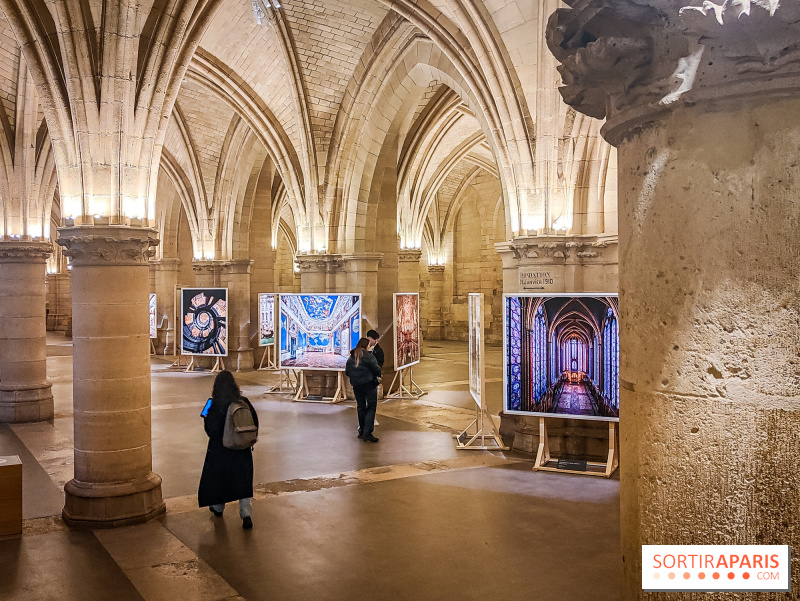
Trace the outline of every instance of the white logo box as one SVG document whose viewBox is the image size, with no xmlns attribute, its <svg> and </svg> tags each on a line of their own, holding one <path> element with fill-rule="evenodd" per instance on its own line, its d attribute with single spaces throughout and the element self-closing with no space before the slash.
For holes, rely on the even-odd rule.
<svg viewBox="0 0 800 601">
<path fill-rule="evenodd" d="M 648 592 L 683 591 L 710 592 L 745 591 L 751 592 L 774 591 L 787 592 L 791 590 L 790 547 L 783 545 L 643 545 L 642 550 L 642 590 Z"/>
</svg>

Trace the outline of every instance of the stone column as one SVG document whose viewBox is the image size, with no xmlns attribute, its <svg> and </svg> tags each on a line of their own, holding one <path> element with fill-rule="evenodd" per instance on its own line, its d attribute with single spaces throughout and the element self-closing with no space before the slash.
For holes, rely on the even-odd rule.
<svg viewBox="0 0 800 601">
<path fill-rule="evenodd" d="M 71 337 L 71 323 L 72 313 L 71 290 L 71 271 L 67 271 L 63 273 L 47 274 L 46 278 L 47 284 L 47 299 L 49 311 L 48 320 L 48 330 L 59 331 L 63 332 L 68 331 Z"/>
<path fill-rule="evenodd" d="M 341 255 L 297 255 L 296 261 L 300 270 L 301 288 L 302 293 L 319 293 L 339 291 L 339 284 L 344 264 Z"/>
<path fill-rule="evenodd" d="M 445 267 L 441 265 L 429 265 L 428 270 L 429 276 L 428 291 L 426 295 L 427 309 L 422 312 L 428 316 L 426 339 L 441 339 L 444 332 L 444 323 L 442 313 L 444 278 Z"/>
<path fill-rule="evenodd" d="M 157 241 L 155 229 L 118 226 L 77 226 L 60 228 L 58 241 L 72 260 L 73 334 L 74 353 L 73 376 L 74 420 L 74 479 L 66 484 L 63 518 L 69 525 L 97 527 L 119 526 L 144 521 L 165 511 L 161 490 L 161 478 L 152 472 L 151 433 L 151 388 L 149 346 L 148 260 Z"/>
<path fill-rule="evenodd" d="M 800 164 L 800 60 L 795 43 L 800 37 L 796 1 L 743 7 L 732 3 L 683 8 L 651 0 L 640 3 L 592 1 L 554 13 L 548 27 L 550 47 L 562 64 L 564 98 L 578 110 L 605 119 L 604 136 L 619 149 L 620 330 L 621 356 L 621 503 L 624 600 L 651 598 L 641 592 L 641 544 L 800 544 L 800 471 L 796 470 L 800 435 L 800 298 L 798 291 Z M 792 587 L 800 587 L 800 562 L 793 557 Z M 730 593 L 708 593 L 705 599 L 729 599 Z"/>
<path fill-rule="evenodd" d="M 228 288 L 228 335 L 229 355 L 225 361 L 227 369 L 237 371 L 254 368 L 253 352 L 250 336 L 250 271 L 253 261 L 248 259 L 227 261 L 221 263 L 221 286 Z"/>
<path fill-rule="evenodd" d="M 342 255 L 343 265 L 346 274 L 342 291 L 347 292 L 361 293 L 362 317 L 362 334 L 373 328 L 385 329 L 386 324 L 380 324 L 378 318 L 378 266 L 383 255 L 379 253 L 361 253 L 355 254 Z"/>
<path fill-rule="evenodd" d="M 45 313 L 46 297 L 45 274 L 46 259 L 52 252 L 50 242 L 11 240 L 0 240 L 0 338 L 0 422 L 26 422 L 47 420 L 53 417 L 54 407 L 51 385 L 47 380 L 46 365 L 46 317 Z"/>
<path fill-rule="evenodd" d="M 221 261 L 193 261 L 192 268 L 195 274 L 195 287 L 220 287 Z"/>
<path fill-rule="evenodd" d="M 400 251 L 398 256 L 399 264 L 398 278 L 399 290 L 396 292 L 419 292 L 420 286 L 420 268 L 421 250 L 417 249 L 406 249 Z"/>
<path fill-rule="evenodd" d="M 176 258 L 166 258 L 149 262 L 154 271 L 155 281 L 154 290 L 156 294 L 157 311 L 156 320 L 159 338 L 157 347 L 157 351 L 166 354 L 174 354 L 179 349 L 175 343 L 176 288 L 180 266 L 180 260 Z"/>
</svg>

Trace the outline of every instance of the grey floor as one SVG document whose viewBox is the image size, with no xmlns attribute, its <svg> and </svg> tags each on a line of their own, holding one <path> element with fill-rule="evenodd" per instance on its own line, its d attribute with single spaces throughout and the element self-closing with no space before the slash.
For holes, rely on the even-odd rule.
<svg viewBox="0 0 800 601">
<path fill-rule="evenodd" d="M 497 452 L 455 451 L 452 438 L 453 426 L 469 414 L 466 343 L 428 341 L 423 360 L 414 370 L 415 381 L 431 392 L 420 402 L 387 402 L 379 408 L 378 444 L 363 443 L 355 438 L 356 417 L 352 404 L 328 405 L 293 403 L 285 396 L 265 394 L 278 379 L 266 372 L 248 372 L 236 376 L 260 414 L 261 430 L 255 456 L 254 530 L 244 531 L 233 505 L 219 519 L 197 506 L 195 496 L 206 443 L 199 411 L 208 396 L 213 375 L 172 371 L 165 360 L 153 359 L 153 470 L 162 476 L 168 513 L 154 523 L 109 531 L 70 531 L 55 518 L 63 504 L 63 481 L 70 477 L 72 424 L 71 345 L 62 336 L 49 337 L 48 366 L 56 401 L 56 419 L 36 427 L 0 426 L 0 455 L 15 454 L 23 459 L 25 535 L 20 539 L 0 542 L 0 599 L 39 600 L 59 599 L 238 600 L 451 599 L 606 600 L 620 597 L 618 480 L 532 472 L 526 457 Z M 500 409 L 502 362 L 498 348 L 490 348 L 487 374 L 490 409 Z"/>
</svg>

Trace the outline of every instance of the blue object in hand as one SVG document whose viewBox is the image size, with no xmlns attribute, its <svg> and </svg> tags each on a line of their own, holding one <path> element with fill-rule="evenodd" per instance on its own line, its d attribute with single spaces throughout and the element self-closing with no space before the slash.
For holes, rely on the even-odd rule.
<svg viewBox="0 0 800 601">
<path fill-rule="evenodd" d="M 205 417 L 207 416 L 209 411 L 212 404 L 212 400 L 213 399 L 209 398 L 206 403 L 201 413 L 201 417 Z"/>
</svg>

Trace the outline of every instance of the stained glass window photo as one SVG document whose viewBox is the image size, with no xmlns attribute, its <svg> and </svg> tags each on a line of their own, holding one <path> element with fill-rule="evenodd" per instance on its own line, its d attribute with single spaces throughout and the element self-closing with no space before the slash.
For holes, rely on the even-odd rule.
<svg viewBox="0 0 800 601">
<path fill-rule="evenodd" d="M 315 370 L 344 370 L 351 349 L 355 347 L 361 335 L 361 298 L 359 294 L 280 294 L 280 368 Z"/>
<path fill-rule="evenodd" d="M 504 296 L 504 349 L 505 411 L 509 413 L 556 415 L 585 419 L 619 420 L 619 356 L 618 299 L 616 295 L 565 295 L 539 296 L 522 294 Z"/>
<path fill-rule="evenodd" d="M 182 288 L 181 293 L 182 321 L 182 330 L 181 353 L 186 355 L 228 356 L 227 327 L 227 288 Z"/>
</svg>

